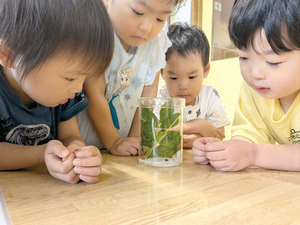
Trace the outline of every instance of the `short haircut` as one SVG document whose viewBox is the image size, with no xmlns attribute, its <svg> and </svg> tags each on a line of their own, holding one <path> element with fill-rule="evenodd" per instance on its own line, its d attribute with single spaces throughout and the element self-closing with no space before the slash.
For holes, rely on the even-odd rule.
<svg viewBox="0 0 300 225">
<path fill-rule="evenodd" d="M 229 24 L 229 32 L 230 38 L 235 46 L 240 49 L 247 48 L 253 45 L 253 38 L 256 33 L 264 29 L 266 36 L 268 42 L 275 53 L 286 52 L 298 49 L 300 49 L 300 0 L 236 0 L 231 13 Z"/>
<path fill-rule="evenodd" d="M 82 56 L 82 69 L 87 70 L 95 75 L 99 75 L 103 74 L 112 59 L 114 43 L 113 38 L 113 29 L 105 6 L 102 0 L 0 0 L 0 38 L 4 44 L 10 51 L 8 56 L 10 61 L 18 61 L 19 73 L 21 80 L 25 78 L 27 74 L 35 68 L 42 65 L 47 60 L 59 53 L 66 53 L 70 55 L 70 58 L 76 55 Z"/>
<path fill-rule="evenodd" d="M 175 9 L 173 11 L 174 14 L 176 14 L 178 10 L 179 10 L 182 5 L 182 3 L 183 3 L 187 0 L 169 0 L 169 4 L 175 5 L 174 6 Z"/>
<path fill-rule="evenodd" d="M 173 53 L 177 52 L 184 57 L 188 57 L 191 54 L 199 54 L 202 58 L 202 63 L 205 68 L 209 61 L 209 55 L 210 49 L 209 44 L 207 38 L 202 29 L 195 25 L 191 26 L 185 23 L 175 23 L 169 26 L 168 36 L 172 43 L 172 46 L 168 50 L 166 54 L 166 60 L 168 60 Z"/>
</svg>

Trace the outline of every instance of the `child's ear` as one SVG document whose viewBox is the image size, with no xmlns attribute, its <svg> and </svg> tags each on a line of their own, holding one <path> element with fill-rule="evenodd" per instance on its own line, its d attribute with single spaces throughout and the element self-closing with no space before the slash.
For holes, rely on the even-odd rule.
<svg viewBox="0 0 300 225">
<path fill-rule="evenodd" d="M 208 63 L 205 68 L 204 71 L 204 78 L 206 78 L 207 77 L 210 70 L 210 64 Z"/>
<path fill-rule="evenodd" d="M 2 44 L 1 43 L 1 39 L 0 41 L 0 63 L 3 67 L 12 68 L 13 68 L 13 63 L 12 65 L 11 60 L 8 59 L 9 53 L 10 53 L 10 49 L 6 47 Z"/>
</svg>

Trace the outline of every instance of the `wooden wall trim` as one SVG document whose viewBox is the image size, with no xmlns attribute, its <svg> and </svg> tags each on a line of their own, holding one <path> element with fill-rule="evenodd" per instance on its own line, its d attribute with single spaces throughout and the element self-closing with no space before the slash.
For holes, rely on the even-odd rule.
<svg viewBox="0 0 300 225">
<path fill-rule="evenodd" d="M 202 18 L 203 4 L 203 0 L 192 0 L 191 9 L 192 7 L 191 12 L 191 25 L 198 25 L 201 29 L 202 27 Z"/>
</svg>

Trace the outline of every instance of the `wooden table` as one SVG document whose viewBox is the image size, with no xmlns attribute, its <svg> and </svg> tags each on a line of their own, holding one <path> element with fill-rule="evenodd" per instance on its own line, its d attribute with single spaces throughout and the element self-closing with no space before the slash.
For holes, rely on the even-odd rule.
<svg viewBox="0 0 300 225">
<path fill-rule="evenodd" d="M 81 224 L 87 225 L 94 224 L 180 224 L 188 225 L 193 224 L 281 224 L 300 224 L 300 173 L 267 170 L 258 168 L 249 168 L 240 172 L 219 172 L 209 165 L 198 165 L 193 162 L 191 150 L 184 150 L 184 164 L 180 167 L 162 168 L 148 167 L 138 163 L 137 157 L 123 157 L 113 156 L 106 152 L 103 153 L 104 163 L 100 181 L 96 184 L 81 183 L 73 185 L 62 182 L 51 177 L 44 166 L 40 166 L 26 170 L 4 172 L 0 172 L 0 184 L 14 225 Z"/>
</svg>

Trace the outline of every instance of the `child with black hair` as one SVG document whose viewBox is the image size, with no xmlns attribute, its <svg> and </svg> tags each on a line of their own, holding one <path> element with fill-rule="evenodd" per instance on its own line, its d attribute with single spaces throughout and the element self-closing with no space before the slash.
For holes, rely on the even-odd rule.
<svg viewBox="0 0 300 225">
<path fill-rule="evenodd" d="M 104 76 L 100 79 L 87 81 L 84 85 L 84 90 L 88 97 L 90 102 L 90 106 L 77 115 L 78 121 L 81 134 L 85 141 L 98 147 L 108 149 L 112 154 L 117 155 L 129 156 L 138 154 L 139 144 L 138 133 L 139 135 L 138 124 L 139 119 L 137 102 L 140 97 L 156 97 L 157 93 L 160 71 L 165 65 L 165 53 L 171 44 L 167 36 L 167 21 L 171 13 L 177 10 L 184 0 L 103 0 L 106 4 L 109 15 L 113 25 L 115 41 L 113 58 Z"/>
<path fill-rule="evenodd" d="M 81 91 L 85 79 L 102 73 L 108 66 L 112 57 L 113 47 L 113 32 L 107 12 L 102 0 L 68 0 L 60 1 L 44 0 L 36 1 L 2 0 L 0 4 L 0 119 L 0 170 L 11 170 L 29 167 L 40 164 L 45 163 L 50 174 L 56 178 L 71 183 L 76 183 L 80 180 L 91 183 L 97 183 L 101 169 L 102 159 L 99 149 L 93 146 L 87 146 L 81 137 L 75 115 L 87 107 L 89 103 Z"/>
<path fill-rule="evenodd" d="M 193 141 L 197 138 L 202 137 L 216 137 L 222 139 L 224 138 L 224 126 L 231 123 L 226 113 L 225 108 L 217 91 L 214 87 L 203 85 L 203 79 L 207 77 L 210 69 L 209 58 L 209 53 L 210 49 L 208 41 L 202 30 L 196 26 L 192 26 L 182 23 L 177 23 L 169 26 L 168 36 L 172 43 L 172 45 L 166 53 L 166 67 L 161 70 L 161 75 L 164 80 L 166 85 L 159 88 L 158 97 L 163 97 L 167 98 L 171 97 L 184 98 L 186 105 L 184 110 L 183 129 L 183 148 L 192 148 Z"/>
<path fill-rule="evenodd" d="M 231 13 L 229 25 L 230 38 L 236 47 L 240 62 L 241 73 L 244 79 L 241 89 L 232 128 L 232 139 L 225 141 L 209 138 L 198 139 L 194 142 L 193 153 L 195 162 L 202 164 L 209 163 L 219 171 L 238 171 L 250 166 L 254 166 L 272 169 L 292 171 L 300 171 L 300 50 L 300 1 L 290 0 L 236 0 Z"/>
</svg>

